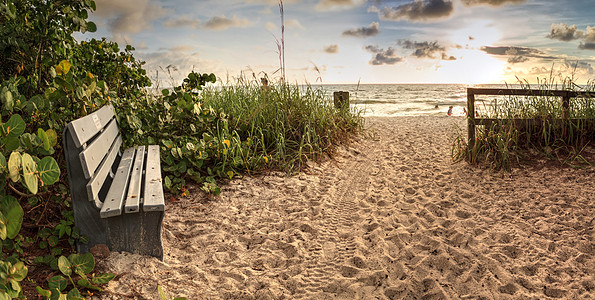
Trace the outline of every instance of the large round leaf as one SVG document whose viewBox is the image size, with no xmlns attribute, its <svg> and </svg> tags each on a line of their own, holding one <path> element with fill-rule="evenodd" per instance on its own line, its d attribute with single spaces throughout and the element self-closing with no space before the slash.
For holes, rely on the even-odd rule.
<svg viewBox="0 0 595 300">
<path fill-rule="evenodd" d="M 50 148 L 50 144 L 49 139 L 46 133 L 43 129 L 39 128 L 38 131 L 38 136 L 42 143 L 42 146 L 47 152 Z"/>
<path fill-rule="evenodd" d="M 0 201 L 0 210 L 5 218 L 6 232 L 6 236 L 11 239 L 14 239 L 18 234 L 20 230 L 24 213 L 17 199 L 11 196 L 4 196 Z"/>
<path fill-rule="evenodd" d="M 2 146 L 3 147 L 8 151 L 13 151 L 17 150 L 20 146 L 20 141 L 18 137 L 4 137 L 6 138 L 2 138 L 0 142 Z"/>
<path fill-rule="evenodd" d="M 21 281 L 27 276 L 28 270 L 28 269 L 22 261 L 18 261 L 13 267 L 12 279 L 16 280 L 17 281 Z"/>
<path fill-rule="evenodd" d="M 97 27 L 95 23 L 93 22 L 87 22 L 87 30 L 90 32 L 95 32 L 97 31 Z"/>
<path fill-rule="evenodd" d="M 64 290 L 67 286 L 68 284 L 68 280 L 62 276 L 58 275 L 50 278 L 48 284 L 50 289 L 56 289 L 60 291 Z"/>
<path fill-rule="evenodd" d="M 11 179 L 14 183 L 18 181 L 20 177 L 21 161 L 22 161 L 21 154 L 18 152 L 12 152 L 9 158 L 8 165 L 9 175 Z"/>
<path fill-rule="evenodd" d="M 24 121 L 21 116 L 17 114 L 13 114 L 9 120 L 4 125 L 3 123 L 4 132 L 6 133 L 7 137 L 17 137 L 23 134 L 25 130 L 26 125 Z"/>
<path fill-rule="evenodd" d="M 49 141 L 50 147 L 52 147 L 56 146 L 57 142 L 57 133 L 53 129 L 49 129 L 45 132 L 47 136 Z"/>
<path fill-rule="evenodd" d="M 59 167 L 57 163 L 53 157 L 48 156 L 41 159 L 37 165 L 37 169 L 39 174 L 40 179 L 43 185 L 51 185 L 58 181 L 60 175 L 60 171 Z"/>
<path fill-rule="evenodd" d="M 89 273 L 94 269 L 95 265 L 94 256 L 90 253 L 84 253 L 86 254 L 79 255 L 75 255 L 70 257 L 70 260 L 74 269 L 75 273 L 82 276 L 83 275 Z"/>
<path fill-rule="evenodd" d="M 58 260 L 58 267 L 61 272 L 65 275 L 67 276 L 71 276 L 72 274 L 72 265 L 70 261 L 64 256 L 60 256 Z"/>
<path fill-rule="evenodd" d="M 37 165 L 33 159 L 27 152 L 22 155 L 22 163 L 23 175 L 25 183 L 30 192 L 34 194 L 38 193 L 38 181 L 36 175 L 37 169 Z"/>
<path fill-rule="evenodd" d="M 55 68 L 57 74 L 60 75 L 64 75 L 68 73 L 71 67 L 71 64 L 66 60 L 62 60 Z"/>
</svg>

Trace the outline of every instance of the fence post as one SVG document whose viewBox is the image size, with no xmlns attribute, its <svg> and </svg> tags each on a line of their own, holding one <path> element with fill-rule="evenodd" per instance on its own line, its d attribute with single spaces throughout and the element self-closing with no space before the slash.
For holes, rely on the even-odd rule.
<svg viewBox="0 0 595 300">
<path fill-rule="evenodd" d="M 562 125 L 562 136 L 565 140 L 566 139 L 569 125 L 570 124 L 569 119 L 570 96 L 571 95 L 567 91 L 563 97 L 562 95 L 562 121 L 561 119 Z"/>
<path fill-rule="evenodd" d="M 340 109 L 344 108 L 345 107 L 349 107 L 349 92 L 339 91 L 333 93 L 334 98 L 334 102 L 335 108 Z"/>
<path fill-rule="evenodd" d="M 474 94 L 474 90 L 471 88 L 467 88 L 467 109 L 468 131 L 468 148 L 470 149 L 474 147 L 475 139 L 475 121 Z"/>
</svg>

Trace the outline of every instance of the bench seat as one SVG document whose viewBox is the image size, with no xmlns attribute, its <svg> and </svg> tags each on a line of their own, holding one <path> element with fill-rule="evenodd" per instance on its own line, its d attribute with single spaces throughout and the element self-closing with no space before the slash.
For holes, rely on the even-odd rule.
<svg viewBox="0 0 595 300">
<path fill-rule="evenodd" d="M 161 230 L 165 206 L 161 175 L 159 146 L 155 145 L 132 147 L 121 151 L 122 139 L 116 120 L 113 106 L 107 105 L 93 113 L 69 123 L 64 131 L 63 140 L 75 220 L 75 224 L 79 229 L 81 234 L 88 238 L 89 244 L 77 243 L 77 252 L 82 253 L 88 252 L 95 244 L 106 244 L 111 251 L 124 251 L 163 258 Z"/>
</svg>

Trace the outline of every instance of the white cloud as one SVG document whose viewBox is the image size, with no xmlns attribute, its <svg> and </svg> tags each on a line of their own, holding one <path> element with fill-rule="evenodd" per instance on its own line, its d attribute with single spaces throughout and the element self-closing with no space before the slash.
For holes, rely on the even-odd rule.
<svg viewBox="0 0 595 300">
<path fill-rule="evenodd" d="M 182 27 L 199 28 L 201 22 L 199 19 L 195 19 L 189 16 L 181 16 L 175 19 L 170 19 L 165 22 L 164 21 L 164 26 L 167 27 L 171 28 L 176 27 Z"/>
<path fill-rule="evenodd" d="M 315 6 L 316 10 L 321 11 L 326 11 L 339 10 L 350 9 L 361 5 L 366 1 L 362 0 L 320 0 L 320 2 Z"/>
<path fill-rule="evenodd" d="M 96 3 L 97 9 L 94 13 L 95 16 L 105 20 L 113 36 L 119 39 L 127 39 L 128 35 L 140 32 L 144 30 L 152 28 L 152 22 L 157 19 L 167 14 L 167 10 L 160 5 L 149 0 L 129 0 L 125 1 L 119 0 L 98 0 Z"/>
<path fill-rule="evenodd" d="M 205 28 L 213 30 L 225 30 L 229 28 L 236 27 L 242 28 L 250 26 L 253 23 L 246 19 L 240 19 L 234 14 L 231 19 L 226 17 L 225 14 L 221 16 L 217 16 L 210 19 L 204 24 Z"/>
</svg>

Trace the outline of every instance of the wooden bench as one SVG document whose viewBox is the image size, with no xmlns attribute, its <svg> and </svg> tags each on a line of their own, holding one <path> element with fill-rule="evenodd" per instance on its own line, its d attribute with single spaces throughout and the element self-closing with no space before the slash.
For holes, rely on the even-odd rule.
<svg viewBox="0 0 595 300">
<path fill-rule="evenodd" d="M 63 133 L 63 143 L 67 166 L 75 223 L 81 234 L 88 238 L 88 244 L 77 243 L 77 252 L 86 254 L 95 244 L 106 244 L 111 251 L 123 251 L 156 257 L 163 260 L 163 253 L 161 231 L 165 205 L 162 184 L 159 149 L 157 145 L 142 146 L 129 148 L 121 152 L 122 139 L 116 120 L 113 106 L 107 105 L 92 113 L 69 123 Z"/>
</svg>

